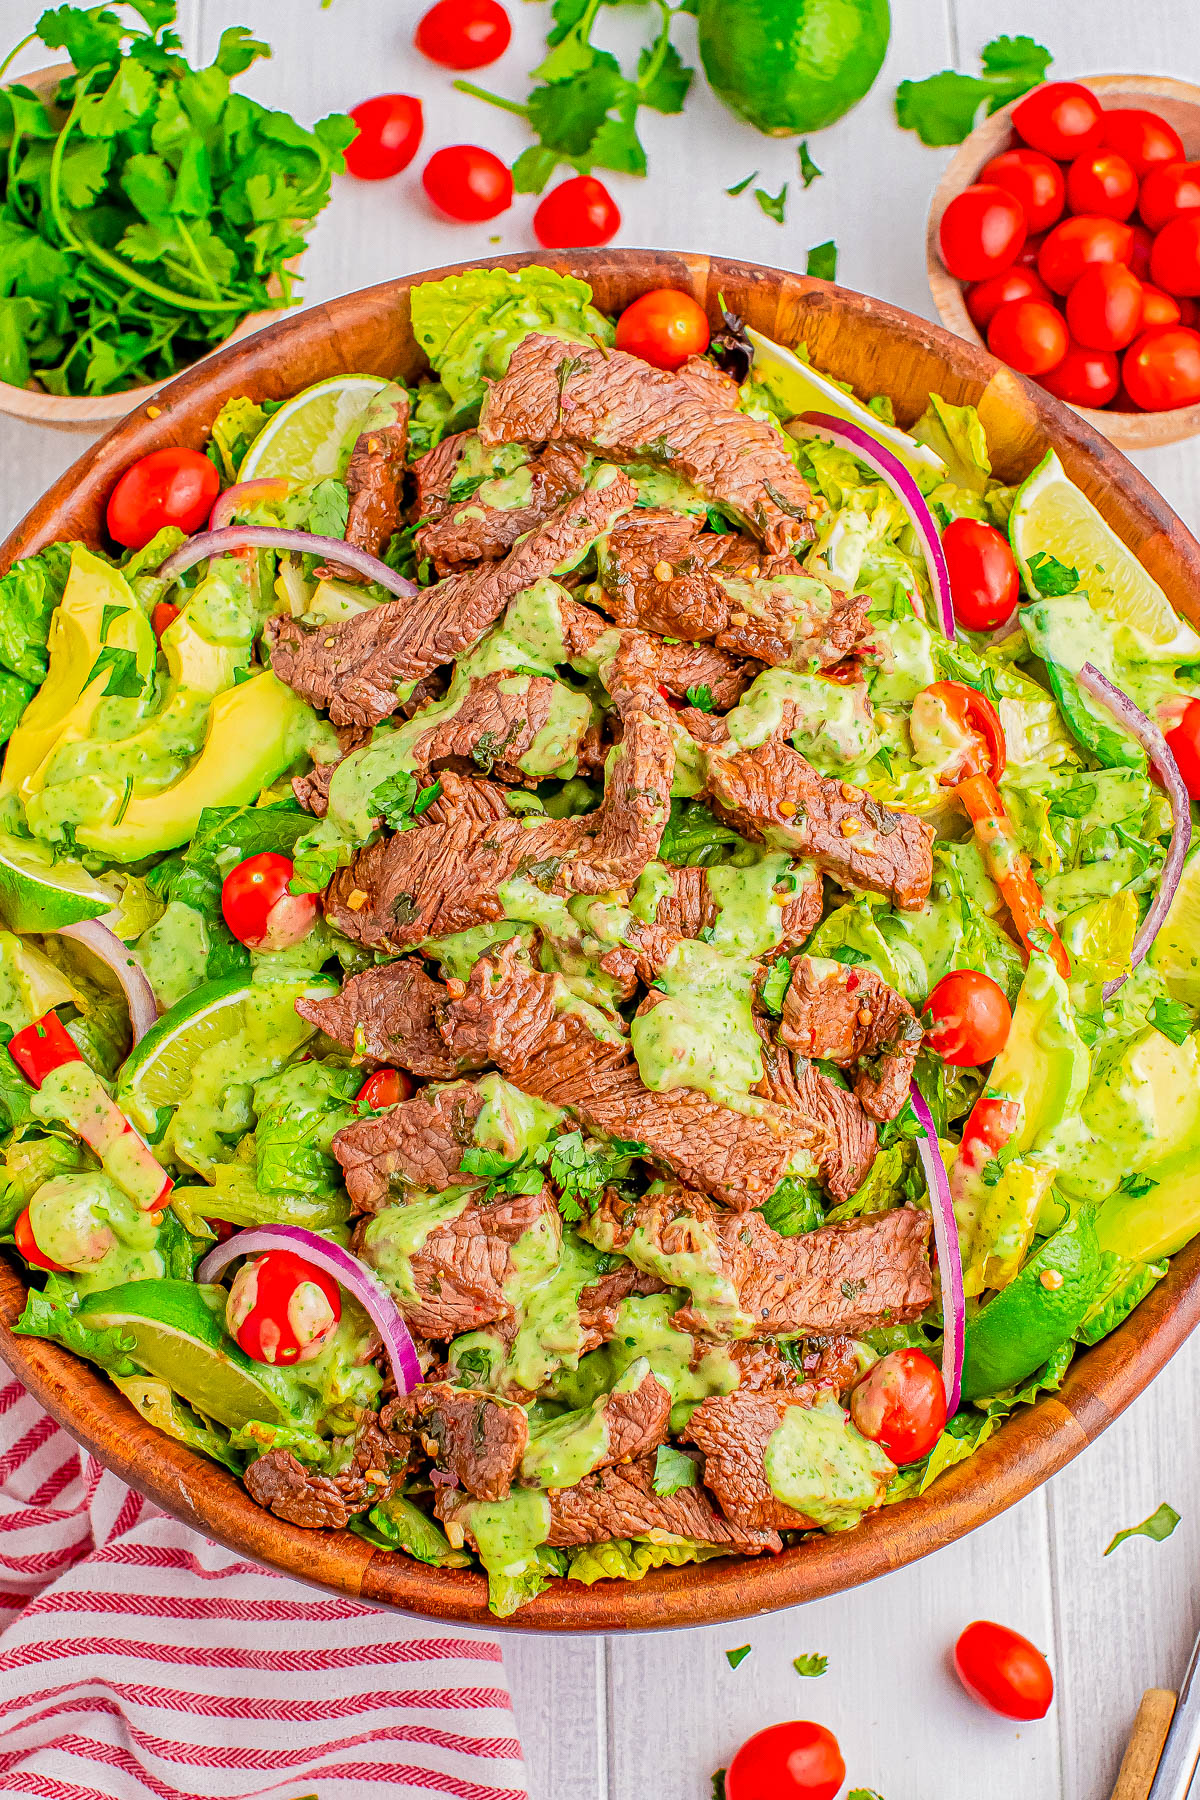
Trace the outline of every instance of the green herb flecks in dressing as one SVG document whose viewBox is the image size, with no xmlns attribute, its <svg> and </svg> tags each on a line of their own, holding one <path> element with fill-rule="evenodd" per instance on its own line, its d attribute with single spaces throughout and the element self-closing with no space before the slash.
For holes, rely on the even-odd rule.
<svg viewBox="0 0 1200 1800">
<path fill-rule="evenodd" d="M 537 1549 L 549 1538 L 551 1526 L 551 1507 L 546 1494 L 535 1488 L 513 1488 L 505 1499 L 498 1501 L 473 1501 L 458 1511 L 454 1524 L 469 1531 L 474 1538 L 480 1559 L 489 1574 L 516 1578 L 537 1564 Z M 454 1543 L 455 1536 L 452 1528 L 448 1534 Z"/>
<path fill-rule="evenodd" d="M 736 1286 L 723 1269 L 723 1253 L 712 1229 L 706 1222 L 693 1218 L 687 1220 L 688 1249 L 667 1254 L 639 1225 L 622 1248 L 623 1254 L 641 1271 L 658 1276 L 668 1287 L 682 1287 L 690 1292 L 692 1308 L 702 1328 L 719 1337 L 746 1337 L 754 1330 L 755 1320 L 742 1310 Z M 615 1247 L 615 1233 L 600 1217 L 594 1217 L 583 1226 L 590 1240 L 604 1251 Z"/>
<path fill-rule="evenodd" d="M 418 947 L 422 953 L 438 961 L 445 975 L 450 978 L 466 981 L 478 960 L 514 936 L 523 934 L 520 922 L 512 920 L 501 920 L 469 928 L 442 938 L 424 940 Z"/>
<path fill-rule="evenodd" d="M 933 653 L 933 636 L 924 622 L 914 616 L 872 622 L 872 649 L 866 658 L 866 678 L 871 704 L 879 708 L 907 708 L 918 692 L 938 679 Z"/>
<path fill-rule="evenodd" d="M 638 505 L 642 507 L 665 508 L 693 516 L 703 516 L 708 512 L 708 499 L 687 479 L 669 470 L 656 468 L 644 462 L 625 465 L 625 471 L 637 490 Z"/>
<path fill-rule="evenodd" d="M 759 675 L 725 719 L 734 751 L 752 750 L 768 742 L 783 726 L 786 710 L 795 707 L 796 723 L 792 732 L 792 742 L 822 773 L 834 773 L 872 758 L 880 744 L 863 687 L 859 684 L 845 685 L 819 675 L 798 673 L 789 669 L 771 668 Z"/>
<path fill-rule="evenodd" d="M 762 1079 L 761 1041 L 755 1028 L 747 959 L 730 956 L 716 946 L 684 938 L 672 950 L 659 971 L 656 984 L 663 995 L 651 1009 L 634 1017 L 630 1027 L 630 1038 L 642 1080 L 649 1089 L 661 1093 L 685 1086 L 727 1103 L 731 1097 L 744 1096 Z"/>
<path fill-rule="evenodd" d="M 580 1293 L 604 1273 L 605 1261 L 572 1230 L 564 1231 L 560 1248 L 548 1219 L 542 1219 L 536 1228 L 519 1239 L 510 1252 L 515 1271 L 504 1286 L 505 1296 L 517 1310 L 521 1320 L 508 1356 L 505 1377 L 509 1383 L 536 1393 L 556 1370 L 563 1367 L 576 1368 L 586 1340 L 579 1310 Z"/>
<path fill-rule="evenodd" d="M 647 864 L 640 875 L 629 906 L 629 911 L 635 919 L 644 923 L 654 923 L 661 902 L 674 894 L 673 871 L 666 865 L 655 861 Z"/>
<path fill-rule="evenodd" d="M 412 1271 L 412 1261 L 433 1232 L 450 1224 L 464 1212 L 477 1190 L 471 1186 L 449 1188 L 440 1193 L 412 1192 L 403 1204 L 385 1207 L 370 1220 L 363 1233 L 361 1255 L 393 1295 L 400 1307 L 418 1305 L 420 1296 Z"/>
<path fill-rule="evenodd" d="M 573 1408 L 587 1408 L 598 1396 L 611 1391 L 630 1368 L 643 1358 L 654 1375 L 672 1394 L 671 1430 L 682 1431 L 695 1406 L 707 1396 L 730 1393 L 739 1386 L 740 1372 L 728 1350 L 720 1345 L 708 1345 L 671 1325 L 671 1316 L 685 1304 L 686 1294 L 675 1288 L 662 1294 L 628 1296 L 620 1305 L 612 1338 L 606 1345 L 583 1358 L 576 1371 L 560 1373 L 553 1382 L 553 1393 Z M 701 1352 L 693 1368 L 693 1356 Z"/>
<path fill-rule="evenodd" d="M 769 1488 L 776 1498 L 830 1533 L 853 1528 L 866 1511 L 877 1505 L 896 1470 L 882 1449 L 859 1433 L 835 1400 L 822 1400 L 811 1408 L 790 1405 L 765 1447 L 764 1466 Z"/>
<path fill-rule="evenodd" d="M 36 1244 L 45 1256 L 73 1271 L 79 1293 L 103 1290 L 129 1281 L 159 1278 L 165 1274 L 165 1265 L 156 1248 L 158 1229 L 149 1215 L 109 1177 L 99 1172 L 62 1174 L 43 1184 L 29 1201 L 30 1224 Z"/>
<path fill-rule="evenodd" d="M 48 1011 L 62 1004 L 82 999 L 73 985 L 53 962 L 33 945 L 7 931 L 0 930 L 0 1019 L 15 1032 L 25 1028 Z"/>
<path fill-rule="evenodd" d="M 541 1146 L 557 1129 L 564 1117 L 561 1110 L 516 1088 L 496 1072 L 489 1072 L 478 1081 L 477 1088 L 484 1101 L 472 1129 L 476 1145 L 499 1152 L 511 1161 Z"/>
<path fill-rule="evenodd" d="M 202 913 L 184 902 L 171 901 L 158 921 L 141 934 L 136 943 L 136 958 L 150 983 L 160 1008 L 165 1011 L 192 992 L 205 980 L 210 947 L 207 925 Z"/>
<path fill-rule="evenodd" d="M 609 1397 L 608 1393 L 600 1395 L 587 1407 L 567 1413 L 533 1430 L 521 1466 L 521 1480 L 531 1486 L 555 1490 L 574 1486 L 608 1456 L 609 1438 L 605 1410 Z M 633 1394 L 651 1371 L 647 1359 L 641 1358 L 633 1361 L 611 1390 L 615 1395 Z"/>
</svg>

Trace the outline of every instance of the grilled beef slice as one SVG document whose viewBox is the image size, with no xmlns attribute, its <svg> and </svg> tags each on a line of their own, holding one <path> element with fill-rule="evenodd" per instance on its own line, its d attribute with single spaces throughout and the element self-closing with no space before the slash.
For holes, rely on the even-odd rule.
<svg viewBox="0 0 1200 1800">
<path fill-rule="evenodd" d="M 731 510 L 776 553 L 813 534 L 809 519 L 812 497 L 775 428 L 737 410 L 735 390 L 687 370 L 674 374 L 650 368 L 641 359 L 621 352 L 571 345 L 545 334 L 531 334 L 515 350 L 506 375 L 492 384 L 483 405 L 478 434 L 484 443 L 559 440 L 585 445 L 623 461 L 659 461 L 692 481 L 708 499 Z"/>
<path fill-rule="evenodd" d="M 348 1460 L 335 1476 L 317 1474 L 305 1468 L 289 1450 L 272 1449 L 249 1464 L 242 1479 L 256 1502 L 290 1523 L 305 1528 L 344 1528 L 352 1516 L 389 1497 L 408 1468 L 411 1445 L 406 1433 L 386 1431 L 373 1417 L 363 1421 L 352 1440 L 342 1440 L 336 1447 L 348 1451 Z"/>
<path fill-rule="evenodd" d="M 332 1150 L 341 1165 L 354 1212 L 376 1212 L 392 1202 L 394 1181 L 440 1192 L 460 1182 L 463 1150 L 474 1142 L 474 1126 L 485 1100 L 474 1083 L 463 1080 L 443 1086 L 426 1086 L 411 1098 L 383 1112 L 354 1121 L 333 1136 Z"/>
<path fill-rule="evenodd" d="M 855 1070 L 854 1091 L 867 1114 L 880 1122 L 894 1118 L 908 1099 L 914 1065 L 923 1035 L 910 1004 L 869 968 L 847 967 L 838 963 L 818 965 L 804 955 L 795 962 L 779 1028 L 779 1041 L 804 1057 L 821 1058 Z"/>
<path fill-rule="evenodd" d="M 573 1444 L 581 1430 L 589 1439 L 596 1423 L 601 1423 L 588 1473 L 646 1455 L 667 1440 L 672 1399 L 670 1392 L 643 1361 L 644 1375 L 632 1392 L 618 1389 L 598 1397 L 591 1407 L 579 1413 L 565 1415 L 534 1430 L 522 1466 L 523 1484 L 553 1489 L 562 1447 Z"/>
<path fill-rule="evenodd" d="M 757 1021 L 763 1045 L 763 1078 L 754 1091 L 781 1106 L 794 1107 L 817 1120 L 825 1127 L 825 1138 L 817 1153 L 821 1176 L 833 1199 L 839 1203 L 848 1200 L 861 1186 L 873 1164 L 877 1150 L 877 1131 L 857 1096 L 842 1087 L 830 1077 L 773 1040 L 765 1018 Z"/>
<path fill-rule="evenodd" d="M 417 486 L 415 517 L 420 520 L 432 520 L 441 517 L 449 505 L 449 492 L 454 482 L 457 468 L 470 432 L 460 432 L 445 438 L 413 462 L 410 470 Z"/>
<path fill-rule="evenodd" d="M 823 1389 L 842 1396 L 863 1373 L 855 1340 L 849 1336 L 807 1337 L 799 1348 L 799 1366 L 782 1355 L 776 1341 L 771 1339 L 733 1341 L 725 1351 L 740 1373 L 737 1391 L 756 1392 L 768 1389 L 814 1395 Z"/>
<path fill-rule="evenodd" d="M 660 674 L 663 684 L 674 698 L 685 699 L 689 689 L 708 688 L 717 711 L 726 711 L 738 701 L 761 669 L 761 664 L 738 657 L 711 644 L 682 642 L 677 645 L 664 645 Z"/>
<path fill-rule="evenodd" d="M 635 500 L 635 489 L 617 470 L 602 470 L 595 480 L 607 480 L 566 501 L 501 561 L 465 571 L 407 598 L 395 600 L 333 624 L 311 627 L 285 615 L 273 616 L 266 628 L 274 673 L 316 707 L 327 707 L 332 723 L 369 727 L 397 710 L 397 688 L 454 659 L 478 639 L 514 596 L 586 549 Z"/>
<path fill-rule="evenodd" d="M 389 382 L 368 404 L 363 427 L 352 452 L 346 474 L 349 504 L 345 541 L 380 558 L 400 522 L 406 461 L 410 400 L 405 386 Z M 357 585 L 367 580 L 360 572 L 334 563 L 319 572 Z"/>
<path fill-rule="evenodd" d="M 369 1058 L 436 1079 L 451 1079 L 463 1070 L 448 1050 L 437 1027 L 437 1008 L 446 997 L 445 987 L 427 974 L 419 958 L 409 957 L 365 971 L 345 981 L 339 994 L 322 999 L 300 999 L 295 1003 L 298 1014 L 356 1056 Z"/>
<path fill-rule="evenodd" d="M 522 1406 L 496 1396 L 439 1382 L 418 1384 L 410 1393 L 389 1403 L 380 1417 L 388 1428 L 397 1427 L 412 1434 L 436 1465 L 453 1477 L 456 1486 L 475 1498 L 500 1501 L 508 1494 L 529 1441 L 528 1416 Z"/>
<path fill-rule="evenodd" d="M 520 766 L 556 712 L 561 725 L 554 751 L 559 767 L 574 759 L 591 721 L 585 697 L 572 693 L 552 678 L 535 674 L 508 675 L 496 673 L 473 677 L 454 709 L 438 716 L 414 742 L 411 756 L 419 769 L 437 773 L 448 767 L 470 773 L 474 768 L 505 783 L 533 786 L 545 776 L 545 765 L 530 777 Z M 557 705 L 561 698 L 574 702 L 570 718 Z"/>
<path fill-rule="evenodd" d="M 507 554 L 519 538 L 542 523 L 564 499 L 582 490 L 587 453 L 579 447 L 552 443 L 524 469 L 530 484 L 529 499 L 522 505 L 503 507 L 488 503 L 486 482 L 481 490 L 443 511 L 439 517 L 419 529 L 414 538 L 417 556 L 431 560 L 439 577 L 477 561 L 493 561 Z"/>
<path fill-rule="evenodd" d="M 683 939 L 695 939 L 715 925 L 721 910 L 711 893 L 707 869 L 687 866 L 669 869 L 673 888 L 659 901 L 652 923 L 634 919 L 624 941 L 600 957 L 600 968 L 624 983 L 634 976 L 649 984 L 673 949 Z M 774 955 L 805 942 L 819 920 L 824 899 L 821 879 L 813 876 L 781 909 L 781 939 L 764 955 Z"/>
</svg>

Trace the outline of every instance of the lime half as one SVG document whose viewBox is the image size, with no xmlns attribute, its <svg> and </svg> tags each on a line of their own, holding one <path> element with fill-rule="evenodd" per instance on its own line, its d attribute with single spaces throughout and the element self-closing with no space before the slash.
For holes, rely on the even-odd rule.
<svg viewBox="0 0 1200 1800">
<path fill-rule="evenodd" d="M 970 1400 L 1003 1392 L 1030 1376 L 1073 1334 L 1103 1289 L 1103 1274 L 1093 1209 L 1085 1207 L 1043 1243 L 1012 1281 L 968 1321 L 962 1384 L 963 1398 Z"/>
<path fill-rule="evenodd" d="M 289 1415 L 283 1396 L 272 1387 L 270 1372 L 245 1355 L 223 1330 L 221 1315 L 206 1303 L 203 1289 L 187 1281 L 153 1279 L 129 1283 L 86 1296 L 77 1315 L 80 1324 L 95 1330 L 116 1329 L 135 1342 L 130 1356 L 205 1416 L 233 1429 L 252 1421 L 286 1423 Z M 223 1307 L 224 1295 L 220 1290 L 209 1290 Z"/>
<path fill-rule="evenodd" d="M 1150 952 L 1150 961 L 1167 983 L 1174 997 L 1192 1005 L 1200 1004 L 1200 849 L 1192 854 L 1183 871 L 1178 888 Z"/>
<path fill-rule="evenodd" d="M 119 902 L 119 889 L 91 875 L 82 864 L 69 858 L 56 858 L 49 849 L 33 841 L 0 833 L 0 914 L 11 929 L 18 932 L 43 932 L 95 918 L 113 910 Z"/>
<path fill-rule="evenodd" d="M 344 473 L 370 399 L 388 384 L 381 378 L 363 374 L 334 377 L 302 391 L 274 413 L 251 445 L 238 472 L 238 482 L 260 478 L 280 478 L 299 483 Z"/>
<path fill-rule="evenodd" d="M 1028 593 L 1040 592 L 1029 570 L 1029 559 L 1040 551 L 1077 570 L 1082 585 L 1095 607 L 1115 622 L 1139 631 L 1161 654 L 1176 654 L 1180 659 L 1200 657 L 1200 637 L 1177 616 L 1160 587 L 1067 474 L 1052 450 L 1024 481 L 1016 496 L 1009 524 L 1010 540 Z"/>
</svg>

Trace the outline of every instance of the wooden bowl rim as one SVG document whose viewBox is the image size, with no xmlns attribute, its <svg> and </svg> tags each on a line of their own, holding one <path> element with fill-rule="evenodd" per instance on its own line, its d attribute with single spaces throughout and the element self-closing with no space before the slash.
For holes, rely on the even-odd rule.
<svg viewBox="0 0 1200 1800">
<path fill-rule="evenodd" d="M 400 1554 L 377 1551 L 350 1532 L 306 1532 L 264 1513 L 231 1474 L 147 1425 L 102 1373 L 49 1342 L 12 1333 L 27 1290 L 12 1260 L 0 1256 L 0 1355 L 46 1410 L 108 1468 L 156 1504 L 205 1535 L 292 1578 L 399 1611 L 489 1631 L 596 1632 L 688 1626 L 754 1616 L 861 1584 L 931 1553 L 1011 1506 L 1075 1457 L 1143 1390 L 1200 1321 L 1200 1243 L 1198 1239 L 1173 1258 L 1168 1274 L 1117 1331 L 1075 1358 L 1062 1389 L 1014 1415 L 972 1458 L 943 1474 L 927 1495 L 886 1508 L 849 1533 L 806 1540 L 773 1559 L 730 1559 L 652 1572 L 638 1583 L 605 1581 L 589 1587 L 560 1580 L 507 1622 L 488 1613 L 485 1577 L 473 1571 L 430 1569 Z M 778 309 L 801 298 L 816 320 L 901 337 L 942 361 L 942 385 L 978 388 L 977 401 L 1010 407 L 1041 445 L 1051 441 L 1099 496 L 1114 493 L 1147 529 L 1146 546 L 1183 596 L 1200 595 L 1200 546 L 1140 473 L 1074 412 L 951 332 L 883 302 L 784 270 L 684 253 L 604 249 L 563 255 L 514 255 L 455 265 L 393 280 L 292 315 L 197 365 L 159 393 L 158 417 L 130 416 L 84 453 L 0 546 L 0 570 L 64 533 L 66 518 L 86 536 L 100 533 L 106 496 L 128 461 L 170 441 L 201 441 L 221 400 L 240 391 L 274 398 L 287 357 L 317 347 L 346 359 L 352 330 L 380 329 L 377 373 L 396 371 L 395 329 L 413 284 L 481 267 L 519 268 L 538 261 L 606 287 L 614 308 L 651 286 L 683 287 L 715 311 L 718 292 L 773 299 Z"/>
<path fill-rule="evenodd" d="M 966 308 L 962 284 L 945 269 L 938 250 L 938 234 L 943 213 L 951 200 L 975 181 L 984 164 L 996 154 L 1019 98 L 980 122 L 957 149 L 935 189 L 927 219 L 926 260 L 929 288 L 940 318 L 950 330 L 986 351 L 986 344 Z M 1120 448 L 1135 450 L 1151 449 L 1186 440 L 1200 432 L 1200 403 L 1168 412 L 1150 413 L 1072 407 L 1074 412 Z M 1169 100 L 1193 106 L 1200 118 L 1200 85 L 1167 76 L 1105 74 L 1080 77 L 1082 83 L 1100 95 L 1126 93 L 1148 101 Z"/>
</svg>

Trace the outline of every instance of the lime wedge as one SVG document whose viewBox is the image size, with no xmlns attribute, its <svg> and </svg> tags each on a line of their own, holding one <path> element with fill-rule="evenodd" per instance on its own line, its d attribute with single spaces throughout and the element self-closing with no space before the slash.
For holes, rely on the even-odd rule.
<svg viewBox="0 0 1200 1800">
<path fill-rule="evenodd" d="M 370 399 L 387 384 L 383 379 L 362 373 L 331 378 L 302 391 L 274 413 L 251 445 L 238 472 L 238 482 L 260 478 L 280 478 L 300 483 L 344 473 Z"/>
<path fill-rule="evenodd" d="M 1127 546 L 1115 534 L 1094 506 L 1067 476 L 1055 453 L 1051 450 L 1026 479 L 1016 496 L 1009 524 L 1010 540 L 1028 593 L 1039 591 L 1029 569 L 1029 558 L 1040 551 L 1077 570 L 1081 584 L 1094 606 L 1109 618 L 1140 633 L 1160 656 L 1175 655 L 1180 659 L 1200 657 L 1200 637 L 1178 617 L 1164 593 Z"/>
<path fill-rule="evenodd" d="M 149 1279 L 89 1294 L 76 1314 L 80 1324 L 99 1330 L 114 1328 L 133 1339 L 132 1357 L 151 1375 L 163 1381 L 201 1414 L 233 1429 L 254 1420 L 285 1424 L 290 1416 L 282 1392 L 272 1384 L 272 1372 L 245 1355 L 222 1328 L 224 1293 L 219 1289 L 203 1289 L 188 1281 Z M 207 1305 L 204 1294 L 211 1294 L 221 1310 Z"/>
<path fill-rule="evenodd" d="M 970 1400 L 999 1393 L 1026 1379 L 1072 1336 L 1104 1287 L 1094 1209 L 1086 1206 L 1043 1243 L 1015 1278 L 968 1320 L 962 1382 L 963 1398 Z"/>
<path fill-rule="evenodd" d="M 1167 983 L 1173 997 L 1190 1005 L 1200 1004 L 1200 850 L 1192 854 L 1183 871 L 1178 888 L 1150 952 L 1150 961 Z"/>
<path fill-rule="evenodd" d="M 120 896 L 117 888 L 91 875 L 80 862 L 55 855 L 40 843 L 0 833 L 0 914 L 11 929 L 18 932 L 46 932 L 101 916 L 117 907 Z"/>
<path fill-rule="evenodd" d="M 914 474 L 944 475 L 946 466 L 934 450 L 921 444 L 899 428 L 886 423 L 828 377 L 806 363 L 793 352 L 747 326 L 747 334 L 754 347 L 754 373 L 792 415 L 808 412 L 828 412 L 858 425 L 889 447 Z"/>
</svg>

